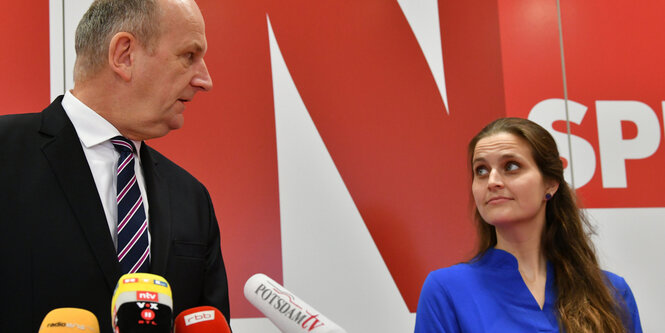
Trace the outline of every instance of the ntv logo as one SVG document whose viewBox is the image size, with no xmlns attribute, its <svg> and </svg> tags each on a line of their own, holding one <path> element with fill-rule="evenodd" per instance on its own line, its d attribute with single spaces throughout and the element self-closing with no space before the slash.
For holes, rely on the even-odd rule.
<svg viewBox="0 0 665 333">
<path fill-rule="evenodd" d="M 145 291 L 137 291 L 137 301 L 150 301 L 157 302 L 159 301 L 158 294 L 153 292 Z"/>
</svg>

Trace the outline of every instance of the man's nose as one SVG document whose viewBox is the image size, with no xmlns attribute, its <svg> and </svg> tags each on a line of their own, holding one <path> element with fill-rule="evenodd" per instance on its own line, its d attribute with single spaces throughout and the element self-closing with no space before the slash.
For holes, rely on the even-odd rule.
<svg viewBox="0 0 665 333">
<path fill-rule="evenodd" d="M 199 69 L 198 71 L 192 80 L 191 84 L 196 87 L 204 91 L 210 91 L 213 86 L 212 79 L 207 69 L 207 67 L 203 59 L 201 59 L 201 63 L 199 65 Z"/>
</svg>

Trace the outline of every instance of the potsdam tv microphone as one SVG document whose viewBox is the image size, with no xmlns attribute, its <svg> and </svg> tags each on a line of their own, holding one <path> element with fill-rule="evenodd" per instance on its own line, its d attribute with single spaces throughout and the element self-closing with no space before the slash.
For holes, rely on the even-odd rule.
<svg viewBox="0 0 665 333">
<path fill-rule="evenodd" d="M 251 303 L 278 327 L 283 333 L 346 333 L 346 331 L 320 313 L 270 278 L 263 274 L 259 273 L 252 276 L 246 283 L 244 289 L 244 294 L 247 300 Z"/>
</svg>

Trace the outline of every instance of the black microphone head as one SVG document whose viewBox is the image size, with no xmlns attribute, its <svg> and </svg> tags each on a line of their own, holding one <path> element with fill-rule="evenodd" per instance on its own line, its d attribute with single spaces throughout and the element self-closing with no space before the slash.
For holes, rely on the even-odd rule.
<svg viewBox="0 0 665 333">
<path fill-rule="evenodd" d="M 155 302 L 128 302 L 120 305 L 117 311 L 114 325 L 116 328 L 116 332 L 123 333 L 170 333 L 172 326 L 172 312 L 171 308 L 162 304 Z"/>
</svg>

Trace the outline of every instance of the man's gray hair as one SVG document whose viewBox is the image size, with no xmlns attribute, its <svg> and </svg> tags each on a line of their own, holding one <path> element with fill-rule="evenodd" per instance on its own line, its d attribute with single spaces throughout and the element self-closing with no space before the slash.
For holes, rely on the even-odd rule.
<svg viewBox="0 0 665 333">
<path fill-rule="evenodd" d="M 77 57 L 74 69 L 74 76 L 75 82 L 84 80 L 97 73 L 108 63 L 109 44 L 113 36 L 119 32 L 128 32 L 135 36 L 140 44 L 151 50 L 159 36 L 159 8 L 156 0 L 95 0 L 79 23 L 75 35 L 75 48 Z"/>
</svg>

